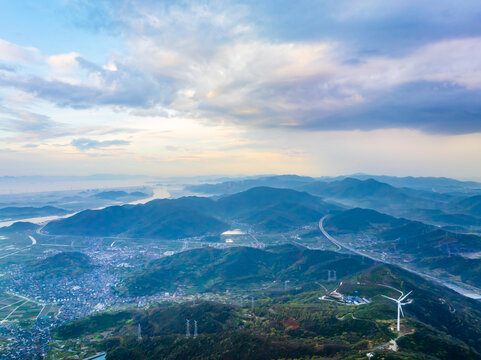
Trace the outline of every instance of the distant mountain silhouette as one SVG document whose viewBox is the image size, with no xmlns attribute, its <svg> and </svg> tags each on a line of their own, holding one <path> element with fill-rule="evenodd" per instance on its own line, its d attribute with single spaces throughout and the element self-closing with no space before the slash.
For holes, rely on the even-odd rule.
<svg viewBox="0 0 481 360">
<path fill-rule="evenodd" d="M 357 199 L 382 198 L 386 201 L 408 201 L 411 197 L 404 191 L 384 183 L 379 182 L 373 179 L 361 180 L 350 178 L 346 178 L 342 180 L 330 182 L 318 181 L 306 184 L 298 188 L 299 190 L 303 190 L 313 194 L 325 197 L 329 197 L 347 199 Z"/>
<path fill-rule="evenodd" d="M 120 191 L 116 190 L 118 191 L 104 191 L 94 194 L 93 197 L 101 199 L 115 200 L 129 197 L 136 198 L 145 198 L 149 196 L 149 195 L 143 192 L 138 191 L 129 193 L 124 191 Z"/>
<path fill-rule="evenodd" d="M 449 192 L 466 191 L 474 189 L 481 189 L 481 183 L 472 181 L 464 181 L 443 177 L 411 177 L 413 176 L 401 177 L 383 175 L 353 174 L 348 176 L 335 178 L 330 180 L 339 180 L 346 177 L 354 178 L 361 180 L 372 179 L 400 188 L 408 188 L 420 190 L 445 193 Z"/>
<path fill-rule="evenodd" d="M 186 187 L 189 190 L 195 192 L 209 194 L 232 194 L 250 189 L 254 187 L 263 187 L 286 188 L 294 188 L 306 183 L 316 180 L 313 178 L 304 176 L 292 175 L 279 175 L 277 176 L 269 176 L 252 179 L 238 180 L 233 180 L 220 183 L 210 184 L 191 185 Z"/>
</svg>

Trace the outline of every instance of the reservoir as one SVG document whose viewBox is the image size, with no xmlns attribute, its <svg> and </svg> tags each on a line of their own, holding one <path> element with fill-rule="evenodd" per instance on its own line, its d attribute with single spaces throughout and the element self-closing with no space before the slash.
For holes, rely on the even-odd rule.
<svg viewBox="0 0 481 360">
<path fill-rule="evenodd" d="M 106 360 L 106 355 L 108 355 L 104 352 L 105 353 L 99 353 L 95 355 L 84 359 L 85 360 Z"/>
</svg>

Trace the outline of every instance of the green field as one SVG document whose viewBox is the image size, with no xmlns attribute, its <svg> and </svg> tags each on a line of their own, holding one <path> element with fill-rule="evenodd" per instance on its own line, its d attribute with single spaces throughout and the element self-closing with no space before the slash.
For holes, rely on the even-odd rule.
<svg viewBox="0 0 481 360">
<path fill-rule="evenodd" d="M 4 319 L 14 308 L 21 304 L 24 300 L 17 297 L 6 294 L 2 294 L 1 296 L 0 294 L 0 321 Z"/>
<path fill-rule="evenodd" d="M 0 294 L 0 322 L 5 323 L 13 322 L 24 323 L 28 323 L 36 320 L 37 316 L 41 317 L 54 315 L 57 311 L 57 307 L 54 305 L 41 305 L 32 301 L 9 294 Z"/>
</svg>

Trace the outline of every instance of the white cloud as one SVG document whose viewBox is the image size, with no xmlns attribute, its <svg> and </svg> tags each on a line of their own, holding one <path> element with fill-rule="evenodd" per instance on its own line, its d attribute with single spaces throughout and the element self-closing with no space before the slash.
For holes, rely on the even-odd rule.
<svg viewBox="0 0 481 360">
<path fill-rule="evenodd" d="M 30 63 L 40 61 L 42 57 L 39 50 L 33 47 L 28 47 L 20 46 L 0 38 L 0 59 L 7 61 L 15 62 Z"/>
<path fill-rule="evenodd" d="M 369 89 L 381 89 L 415 81 L 426 81 L 447 82 L 465 87 L 469 89 L 481 89 L 481 37 L 474 37 L 441 41 L 429 44 L 417 49 L 408 55 L 399 57 L 366 57 L 362 65 L 349 65 L 339 68 L 339 73 L 333 74 L 332 78 L 345 86 L 357 86 Z"/>
<path fill-rule="evenodd" d="M 347 61 L 352 51 L 341 42 L 322 40 L 300 41 L 273 40 L 263 36 L 249 19 L 248 12 L 244 6 L 203 5 L 189 2 L 181 5 L 151 4 L 124 5 L 112 12 L 126 27 L 123 32 L 126 43 L 125 54 L 113 53 L 105 64 L 95 64 L 85 59 L 77 52 L 51 55 L 45 59 L 48 69 L 42 76 L 22 77 L 16 74 L 0 76 L 0 81 L 62 106 L 80 107 L 101 106 L 128 108 L 131 114 L 168 114 L 170 119 L 180 115 L 203 120 L 270 127 L 288 124 L 321 128 L 325 118 L 338 117 L 342 122 L 346 111 L 354 112 L 361 106 L 376 107 L 379 97 L 399 86 L 417 82 L 449 83 L 470 90 L 481 90 L 481 37 L 449 39 L 423 45 L 406 53 L 394 55 L 365 55 L 353 62 Z M 369 120 L 364 118 L 347 124 L 353 128 L 364 128 L 362 123 Z M 10 53 L 24 53 L 25 49 L 9 43 Z M 400 125 L 393 120 L 393 127 Z"/>
<path fill-rule="evenodd" d="M 80 55 L 79 53 L 75 52 L 69 52 L 71 53 L 59 54 L 50 56 L 47 58 L 47 62 L 50 66 L 53 73 L 62 74 L 69 74 L 73 72 L 78 70 L 79 66 L 77 59 Z"/>
</svg>

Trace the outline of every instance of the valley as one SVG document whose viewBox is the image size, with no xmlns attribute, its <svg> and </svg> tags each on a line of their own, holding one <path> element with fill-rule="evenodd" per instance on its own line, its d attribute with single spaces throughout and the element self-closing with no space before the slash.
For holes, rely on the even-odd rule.
<svg viewBox="0 0 481 360">
<path fill-rule="evenodd" d="M 74 354 L 85 357 L 106 350 L 108 359 L 125 359 L 140 350 L 146 359 L 173 354 L 191 354 L 192 358 L 205 358 L 206 344 L 221 336 L 221 345 L 209 345 L 209 354 L 229 353 L 234 360 L 239 346 L 252 347 L 249 353 L 273 359 L 281 353 L 293 357 L 322 357 L 363 358 L 371 350 L 374 355 L 413 358 L 427 352 L 436 358 L 436 350 L 462 354 L 459 358 L 478 359 L 478 347 L 464 331 L 474 332 L 481 317 L 477 315 L 479 293 L 475 254 L 481 252 L 479 235 L 455 232 L 449 229 L 364 208 L 350 207 L 332 196 L 328 199 L 293 189 L 262 186 L 214 198 L 190 196 L 119 205 L 84 211 L 40 225 L 20 221 L 2 229 L 0 291 L 6 299 L 0 339 L 9 337 L 14 340 L 0 342 L 1 351 L 16 359 L 38 352 L 51 359 L 68 358 Z M 395 314 L 392 305 L 380 295 L 396 296 L 395 290 L 413 291 L 413 303 L 405 309 L 407 316 L 400 335 L 390 329 Z M 185 314 L 193 311 L 202 333 L 192 342 L 185 339 Z M 198 317 L 194 313 L 205 306 L 227 310 L 225 320 Z M 157 317 L 168 319 L 177 313 L 180 320 L 171 318 L 164 329 L 158 329 Z M 138 323 L 143 330 L 142 342 L 135 340 Z M 425 317 L 430 307 L 437 308 L 435 318 Z M 393 338 L 399 351 L 389 350 Z M 430 345 L 434 340 L 441 343 L 435 350 Z M 455 330 L 455 324 L 462 324 L 463 330 Z M 269 348 L 270 358 L 260 347 Z M 416 337 L 416 349 L 410 341 Z"/>
</svg>

